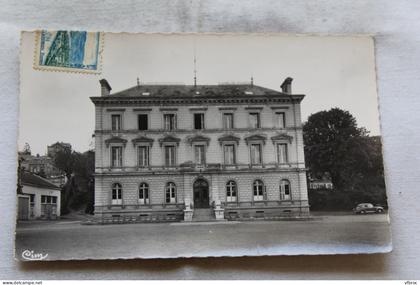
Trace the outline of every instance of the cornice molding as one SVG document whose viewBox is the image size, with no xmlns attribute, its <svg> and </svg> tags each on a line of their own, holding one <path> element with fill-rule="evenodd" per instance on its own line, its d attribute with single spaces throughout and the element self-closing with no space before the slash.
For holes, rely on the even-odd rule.
<svg viewBox="0 0 420 285">
<path fill-rule="evenodd" d="M 252 135 L 245 137 L 245 140 L 248 145 L 249 143 L 254 141 L 255 142 L 263 142 L 261 143 L 265 144 L 266 138 L 267 137 L 261 134 L 256 134 Z"/>
<path fill-rule="evenodd" d="M 181 139 L 173 136 L 171 135 L 166 135 L 165 137 L 161 138 L 158 140 L 160 144 L 160 146 L 161 146 L 166 143 L 176 143 L 177 146 L 179 146 L 179 143 Z"/>
<path fill-rule="evenodd" d="M 164 107 L 166 108 L 162 108 L 158 109 L 162 112 L 163 110 L 163 112 L 168 111 L 176 111 L 174 112 L 178 111 L 178 108 L 168 107 Z"/>
<path fill-rule="evenodd" d="M 110 138 L 105 140 L 106 147 L 110 147 L 108 146 L 113 143 L 118 143 L 123 144 L 124 148 L 126 146 L 127 140 L 119 137 L 114 136 Z"/>
<path fill-rule="evenodd" d="M 235 107 L 219 107 L 218 109 L 221 111 L 235 111 L 239 108 Z"/>
<path fill-rule="evenodd" d="M 218 138 L 218 140 L 221 146 L 223 143 L 230 142 L 236 142 L 234 143 L 238 144 L 240 140 L 240 137 L 238 137 L 232 134 L 228 134 L 224 135 Z"/>
<path fill-rule="evenodd" d="M 145 133 L 150 134 L 161 134 L 167 131 L 163 129 L 149 129 L 147 130 L 129 129 L 126 130 L 119 130 L 118 133 L 133 134 Z M 283 129 L 275 128 L 259 128 L 258 130 L 259 132 L 274 131 L 289 131 L 302 130 L 302 127 L 287 127 Z M 207 133 L 205 134 L 214 133 L 226 133 L 227 129 L 221 128 L 216 128 L 212 129 L 206 129 L 200 130 L 200 133 Z M 246 132 L 246 133 L 255 131 L 255 128 L 236 128 L 232 129 L 229 129 L 229 131 L 242 133 Z M 196 132 L 196 130 L 190 129 L 177 129 L 170 132 L 175 133 L 188 133 L 192 134 Z M 111 130 L 95 130 L 95 133 L 100 134 L 107 134 L 114 132 Z"/>
<path fill-rule="evenodd" d="M 236 104 L 264 104 L 264 105 L 272 103 L 297 103 L 301 102 L 305 95 L 292 95 L 288 96 L 270 95 L 262 95 L 258 96 L 248 97 L 235 96 L 235 98 L 225 96 L 213 98 L 199 97 L 170 98 L 166 97 L 152 98 L 130 97 L 111 97 L 113 96 L 105 97 L 92 97 L 90 98 L 94 104 L 99 106 L 138 105 L 151 106 L 168 105 L 216 105 L 225 104 L 229 105 Z"/>
<path fill-rule="evenodd" d="M 270 108 L 274 110 L 281 109 L 285 109 L 285 110 L 290 108 L 288 107 L 290 106 L 271 106 Z"/>
<path fill-rule="evenodd" d="M 153 145 L 154 139 L 146 137 L 147 136 L 140 136 L 136 138 L 131 140 L 134 146 L 137 144 L 144 143 L 149 144 L 151 146 Z"/>
<path fill-rule="evenodd" d="M 152 108 L 135 108 L 134 107 L 133 112 L 151 112 L 152 110 Z"/>
<path fill-rule="evenodd" d="M 189 108 L 189 111 L 193 112 L 206 111 L 209 109 L 206 107 L 192 107 L 194 108 Z"/>
<path fill-rule="evenodd" d="M 126 109 L 124 108 L 109 108 L 105 110 L 108 112 L 125 112 Z"/>
<path fill-rule="evenodd" d="M 189 137 L 187 138 L 187 142 L 191 145 L 196 142 L 205 142 L 208 147 L 210 140 L 210 138 L 202 135 L 194 135 L 196 136 Z"/>
<path fill-rule="evenodd" d="M 259 111 L 263 110 L 264 107 L 260 106 L 254 106 L 256 107 L 252 106 L 247 106 L 249 107 L 244 107 L 244 109 L 248 111 L 252 111 L 254 110 Z"/>
<path fill-rule="evenodd" d="M 292 136 L 285 134 L 278 134 L 278 135 L 271 137 L 271 139 L 274 145 L 275 142 L 282 141 L 288 141 L 290 143 L 292 142 L 293 138 Z"/>
</svg>

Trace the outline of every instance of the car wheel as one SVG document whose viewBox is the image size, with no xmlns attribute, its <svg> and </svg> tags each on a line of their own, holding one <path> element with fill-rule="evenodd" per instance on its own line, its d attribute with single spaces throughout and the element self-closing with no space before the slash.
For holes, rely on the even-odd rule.
<svg viewBox="0 0 420 285">
<path fill-rule="evenodd" d="M 367 213 L 363 210 L 359 212 L 361 213 L 359 214 L 363 214 Z"/>
<path fill-rule="evenodd" d="M 377 212 L 378 213 L 382 213 L 384 211 L 382 209 L 378 209 Z"/>
</svg>

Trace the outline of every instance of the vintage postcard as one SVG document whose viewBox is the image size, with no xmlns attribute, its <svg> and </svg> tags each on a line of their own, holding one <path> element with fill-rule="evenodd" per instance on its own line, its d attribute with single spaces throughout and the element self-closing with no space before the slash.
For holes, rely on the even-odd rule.
<svg viewBox="0 0 420 285">
<path fill-rule="evenodd" d="M 111 259 L 326 254 L 383 253 L 392 249 L 384 173 L 376 84 L 374 42 L 370 36 L 298 36 L 274 34 L 151 34 L 101 33 L 77 31 L 22 32 L 21 51 L 21 81 L 17 197 L 16 258 L 23 261 L 53 260 Z"/>
</svg>

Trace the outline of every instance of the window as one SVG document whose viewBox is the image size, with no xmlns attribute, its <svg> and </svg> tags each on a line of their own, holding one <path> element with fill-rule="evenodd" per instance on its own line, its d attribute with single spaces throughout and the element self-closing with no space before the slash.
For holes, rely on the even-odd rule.
<svg viewBox="0 0 420 285">
<path fill-rule="evenodd" d="M 165 146 L 165 165 L 168 166 L 175 166 L 175 146 Z"/>
<path fill-rule="evenodd" d="M 224 113 L 223 116 L 223 128 L 226 129 L 233 129 L 233 113 Z"/>
<path fill-rule="evenodd" d="M 139 114 L 138 117 L 138 130 L 148 130 L 148 115 L 146 114 Z"/>
<path fill-rule="evenodd" d="M 249 116 L 250 128 L 260 128 L 260 114 L 258 113 L 250 113 Z"/>
<path fill-rule="evenodd" d="M 291 198 L 291 193 L 290 182 L 287 180 L 282 180 L 280 184 L 280 199 L 283 200 L 290 200 Z"/>
<path fill-rule="evenodd" d="M 122 188 L 121 184 L 117 183 L 114 183 L 112 187 L 112 195 L 111 204 L 114 205 L 121 205 L 122 203 Z"/>
<path fill-rule="evenodd" d="M 261 144 L 251 144 L 251 164 L 262 164 L 261 149 Z"/>
<path fill-rule="evenodd" d="M 117 131 L 117 130 L 121 130 L 121 115 L 117 114 L 115 114 L 111 115 L 112 130 Z"/>
<path fill-rule="evenodd" d="M 283 143 L 279 143 L 278 145 L 277 143 L 277 154 L 278 162 L 279 164 L 286 163 L 288 162 L 287 149 L 287 144 Z"/>
<path fill-rule="evenodd" d="M 264 185 L 262 181 L 260 180 L 255 180 L 253 184 L 253 193 L 254 201 L 260 201 L 264 200 Z"/>
<path fill-rule="evenodd" d="M 176 203 L 176 188 L 174 183 L 170 182 L 169 182 L 166 187 L 165 195 L 166 193 L 166 195 L 165 199 L 166 203 Z"/>
<path fill-rule="evenodd" d="M 139 204 L 149 204 L 149 187 L 147 183 L 141 183 L 139 187 Z"/>
<path fill-rule="evenodd" d="M 120 146 L 112 146 L 111 149 L 111 166 L 114 167 L 121 167 L 122 165 L 122 147 Z"/>
<path fill-rule="evenodd" d="M 194 146 L 195 154 L 195 163 L 199 165 L 204 165 L 205 163 L 205 146 L 203 145 L 196 145 Z"/>
<path fill-rule="evenodd" d="M 138 166 L 141 167 L 145 167 L 149 166 L 149 147 L 147 146 L 138 146 Z"/>
<path fill-rule="evenodd" d="M 57 214 L 57 197 L 55 196 L 41 195 L 41 216 L 49 218 L 53 217 L 52 216 Z"/>
<path fill-rule="evenodd" d="M 277 112 L 276 115 L 276 123 L 278 128 L 285 128 L 286 124 L 285 117 L 285 113 L 283 112 Z"/>
<path fill-rule="evenodd" d="M 41 204 L 56 204 L 57 202 L 57 197 L 55 196 L 42 195 L 41 198 Z"/>
<path fill-rule="evenodd" d="M 194 129 L 199 130 L 204 129 L 204 114 L 202 113 L 197 113 L 195 114 L 194 115 Z"/>
<path fill-rule="evenodd" d="M 226 185 L 226 201 L 229 202 L 236 202 L 237 200 L 237 191 L 236 182 L 234 181 L 228 181 Z"/>
<path fill-rule="evenodd" d="M 174 130 L 176 127 L 176 119 L 175 114 L 164 114 L 164 129 L 167 130 Z"/>
<path fill-rule="evenodd" d="M 227 165 L 231 165 L 236 164 L 235 153 L 235 145 L 233 144 L 227 144 L 225 145 L 224 146 L 224 164 Z"/>
</svg>

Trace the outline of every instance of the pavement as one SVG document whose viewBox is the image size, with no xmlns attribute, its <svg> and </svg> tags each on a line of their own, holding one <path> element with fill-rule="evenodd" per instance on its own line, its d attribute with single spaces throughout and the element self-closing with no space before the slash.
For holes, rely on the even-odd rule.
<svg viewBox="0 0 420 285">
<path fill-rule="evenodd" d="M 26 250 L 33 251 L 33 255 L 40 254 L 47 260 L 72 259 L 102 259 L 163 258 L 221 256 L 291 255 L 304 254 L 336 254 L 388 252 L 392 249 L 391 242 L 389 219 L 387 214 L 355 215 L 348 213 L 334 215 L 330 213 L 315 214 L 316 219 L 300 221 L 265 221 L 206 223 L 117 224 L 107 225 L 81 225 L 80 221 L 74 220 L 43 221 L 18 223 L 16 231 L 16 258 L 22 259 L 22 253 Z"/>
</svg>

